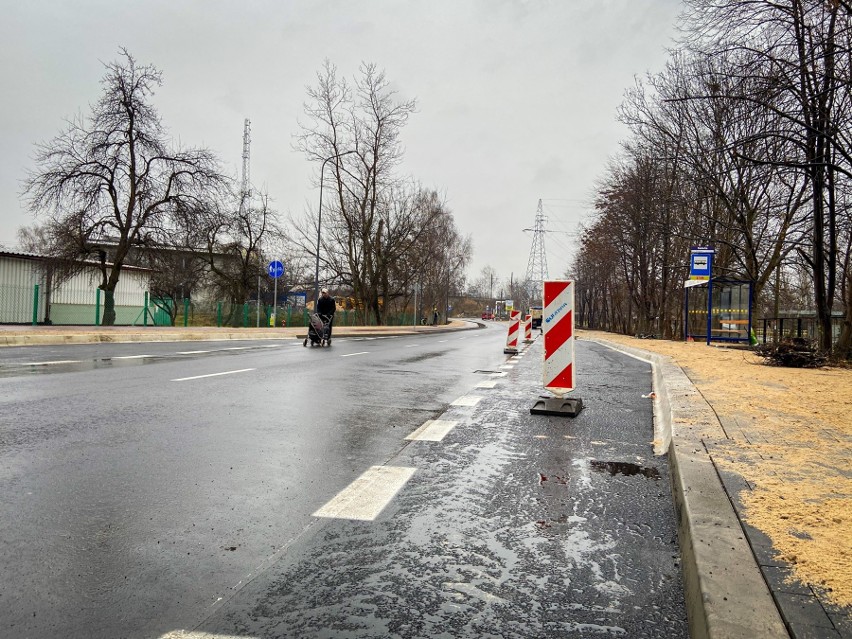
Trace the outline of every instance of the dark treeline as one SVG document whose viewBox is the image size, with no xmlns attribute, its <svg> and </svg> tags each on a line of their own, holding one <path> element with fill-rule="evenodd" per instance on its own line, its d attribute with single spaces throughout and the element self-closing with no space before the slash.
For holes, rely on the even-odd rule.
<svg viewBox="0 0 852 639">
<path fill-rule="evenodd" d="M 680 27 L 683 35 L 662 72 L 639 80 L 627 93 L 619 115 L 632 133 L 596 188 L 595 219 L 584 231 L 572 275 L 578 280 L 577 314 L 580 325 L 628 333 L 652 333 L 667 337 L 682 337 L 683 282 L 687 277 L 690 246 L 715 246 L 715 275 L 753 281 L 757 317 L 774 317 L 786 309 L 815 310 L 820 331 L 820 348 L 832 349 L 831 315 L 840 309 L 845 315 L 842 333 L 834 347 L 839 355 L 849 357 L 852 344 L 852 215 L 850 211 L 852 167 L 850 11 L 846 2 L 795 0 L 740 2 L 736 0 L 687 0 Z"/>
</svg>

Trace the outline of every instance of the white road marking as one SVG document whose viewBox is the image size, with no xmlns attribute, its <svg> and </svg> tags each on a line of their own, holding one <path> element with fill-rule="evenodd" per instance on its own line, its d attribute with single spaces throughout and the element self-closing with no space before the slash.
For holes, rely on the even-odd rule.
<svg viewBox="0 0 852 639">
<path fill-rule="evenodd" d="M 458 423 L 457 421 L 445 420 L 428 420 L 404 439 L 414 441 L 441 441 Z"/>
<path fill-rule="evenodd" d="M 352 356 L 365 354 L 369 354 L 369 352 L 354 352 L 356 353 L 342 354 L 341 357 L 348 357 Z"/>
<path fill-rule="evenodd" d="M 192 351 L 189 351 L 177 352 L 177 354 L 186 355 L 193 354 L 197 354 L 208 353 L 211 351 L 205 350 L 196 350 Z"/>
<path fill-rule="evenodd" d="M 416 344 L 405 345 L 405 348 L 410 348 L 415 347 L 421 345 L 418 343 L 414 343 Z"/>
<path fill-rule="evenodd" d="M 483 381 L 476 385 L 476 388 L 486 388 L 488 389 L 495 388 L 495 387 L 497 383 L 496 379 L 491 381 Z"/>
<path fill-rule="evenodd" d="M 480 396 L 476 396 L 466 395 L 468 396 L 463 396 L 451 402 L 450 406 L 476 406 L 483 398 Z"/>
<path fill-rule="evenodd" d="M 252 348 L 253 347 L 248 346 L 245 346 L 241 347 L 227 347 L 222 350 L 244 350 Z"/>
<path fill-rule="evenodd" d="M 438 343 L 444 343 L 448 341 L 450 341 L 445 339 L 443 340 L 438 340 Z"/>
<path fill-rule="evenodd" d="M 140 359 L 149 357 L 153 357 L 150 355 L 146 355 L 144 354 L 142 355 L 117 356 L 112 357 L 109 359 Z"/>
<path fill-rule="evenodd" d="M 76 363 L 80 363 L 80 360 L 56 360 L 58 361 L 35 362 L 22 363 L 18 365 L 25 366 L 38 366 L 55 365 Z"/>
<path fill-rule="evenodd" d="M 496 373 L 491 373 L 491 377 L 495 378 L 499 378 L 506 377 L 508 373 L 504 372 L 494 372 Z"/>
<path fill-rule="evenodd" d="M 183 378 L 172 379 L 171 381 L 177 382 L 212 377 L 232 374 L 251 371 L 256 370 L 255 368 L 249 368 L 236 370 L 203 375 L 189 377 Z"/>
<path fill-rule="evenodd" d="M 415 473 L 416 468 L 404 467 L 373 466 L 313 514 L 314 517 L 349 519 L 365 521 L 373 521 L 382 511 Z"/>
<path fill-rule="evenodd" d="M 213 634 L 202 631 L 175 630 L 166 633 L 160 636 L 158 639 L 252 639 L 252 637 L 245 635 L 235 636 L 237 635 L 231 635 Z"/>
<path fill-rule="evenodd" d="M 514 365 L 509 364 L 505 364 L 498 367 L 501 369 L 510 370 L 514 368 Z"/>
</svg>

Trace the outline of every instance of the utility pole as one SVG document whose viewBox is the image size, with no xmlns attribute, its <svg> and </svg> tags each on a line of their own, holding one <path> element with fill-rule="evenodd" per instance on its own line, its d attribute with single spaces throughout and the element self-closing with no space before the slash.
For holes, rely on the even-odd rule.
<svg viewBox="0 0 852 639">
<path fill-rule="evenodd" d="M 241 215 L 248 207 L 251 198 L 250 175 L 250 145 L 251 141 L 250 132 L 250 119 L 246 118 L 244 122 L 242 161 L 242 171 L 240 209 Z"/>
<path fill-rule="evenodd" d="M 251 195 L 250 178 L 250 121 L 247 117 L 244 121 L 241 186 L 239 212 L 241 216 L 245 216 L 250 206 Z M 260 325 L 260 313 L 261 301 L 260 276 L 258 276 L 258 293 L 256 303 L 256 322 L 258 328 Z M 257 258 L 259 269 L 261 265 L 260 247 L 258 245 L 258 253 Z"/>
</svg>

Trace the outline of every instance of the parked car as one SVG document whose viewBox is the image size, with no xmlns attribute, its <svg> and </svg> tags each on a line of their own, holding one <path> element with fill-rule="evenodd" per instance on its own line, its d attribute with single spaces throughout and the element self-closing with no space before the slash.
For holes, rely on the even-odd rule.
<svg viewBox="0 0 852 639">
<path fill-rule="evenodd" d="M 493 315 L 490 311 L 486 311 L 482 313 L 481 318 L 481 319 L 486 320 L 493 320 Z"/>
</svg>

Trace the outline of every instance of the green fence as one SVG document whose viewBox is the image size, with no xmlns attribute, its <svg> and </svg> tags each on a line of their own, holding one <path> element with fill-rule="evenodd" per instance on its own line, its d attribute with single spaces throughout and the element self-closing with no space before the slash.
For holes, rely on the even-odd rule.
<svg viewBox="0 0 852 639">
<path fill-rule="evenodd" d="M 0 319 L 5 323 L 23 324 L 28 323 L 37 323 L 43 321 L 38 302 L 39 298 L 43 296 L 38 285 L 0 286 Z"/>
<path fill-rule="evenodd" d="M 278 326 L 305 327 L 309 324 L 309 311 L 303 307 L 283 306 L 275 309 L 270 305 L 258 305 L 255 301 L 241 304 L 219 301 L 174 300 L 170 298 L 150 298 L 147 292 L 140 304 L 134 304 L 131 296 L 120 296 L 116 298 L 114 326 L 167 326 L 230 327 L 241 328 Z M 96 289 L 75 292 L 72 302 L 66 301 L 60 302 L 48 300 L 43 287 L 36 286 L 0 286 L 0 323 L 69 325 L 84 326 L 100 325 L 103 321 L 104 305 L 103 291 Z M 365 322 L 363 311 L 339 309 L 335 317 L 335 325 L 342 326 L 376 325 L 374 320 Z M 399 314 L 386 317 L 387 325 L 411 325 L 415 324 L 413 314 Z M 277 314 L 273 322 L 273 309 Z"/>
</svg>

